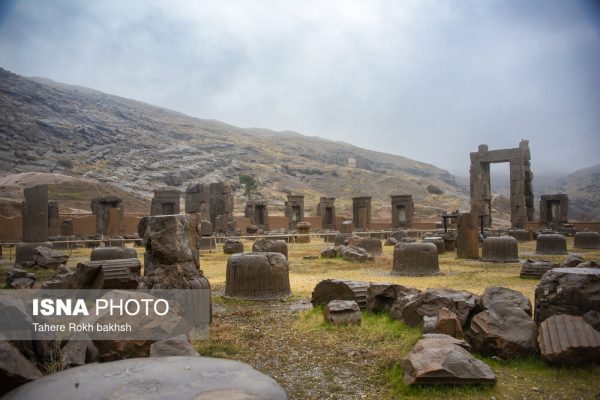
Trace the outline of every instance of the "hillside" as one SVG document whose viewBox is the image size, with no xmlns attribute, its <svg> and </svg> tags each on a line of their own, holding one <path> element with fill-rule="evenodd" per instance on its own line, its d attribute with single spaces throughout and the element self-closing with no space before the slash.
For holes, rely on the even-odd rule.
<svg viewBox="0 0 600 400">
<path fill-rule="evenodd" d="M 340 212 L 348 212 L 352 196 L 371 195 L 380 218 L 389 215 L 389 194 L 408 193 L 413 194 L 419 215 L 434 215 L 466 206 L 468 197 L 463 186 L 455 183 L 453 176 L 440 168 L 399 156 L 362 149 L 346 143 L 305 136 L 294 132 L 276 132 L 264 129 L 244 129 L 213 120 L 198 119 L 150 105 L 84 88 L 62 84 L 39 78 L 25 78 L 0 68 L 0 107 L 3 117 L 0 121 L 0 175 L 7 175 L 28 172 L 58 173 L 108 184 L 140 198 L 150 199 L 152 189 L 168 187 L 184 190 L 189 183 L 222 180 L 230 182 L 236 189 L 236 211 L 243 209 L 243 189 L 239 184 L 239 175 L 253 175 L 259 183 L 258 194 L 272 199 L 273 211 L 280 210 L 287 193 L 297 192 L 306 194 L 307 212 L 312 212 L 321 195 L 337 197 Z M 430 193 L 429 184 L 439 188 L 444 194 Z M 399 141 L 390 145 L 391 149 L 402 150 Z"/>
</svg>

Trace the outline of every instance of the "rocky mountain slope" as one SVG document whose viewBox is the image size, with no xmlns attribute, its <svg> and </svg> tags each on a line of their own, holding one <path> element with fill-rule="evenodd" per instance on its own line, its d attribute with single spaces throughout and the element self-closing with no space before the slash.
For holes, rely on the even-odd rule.
<svg viewBox="0 0 600 400">
<path fill-rule="evenodd" d="M 389 213 L 389 194 L 413 194 L 419 215 L 433 215 L 467 206 L 468 195 L 464 187 L 456 183 L 453 176 L 440 168 L 399 156 L 366 150 L 345 143 L 304 136 L 293 132 L 276 132 L 264 129 L 244 129 L 213 120 L 196 119 L 176 112 L 85 88 L 62 84 L 39 78 L 25 78 L 0 68 L 0 176 L 28 172 L 57 173 L 94 180 L 107 187 L 115 187 L 136 197 L 150 198 L 153 189 L 168 187 L 184 190 L 189 183 L 222 180 L 230 182 L 236 189 L 236 210 L 241 211 L 243 207 L 243 188 L 239 183 L 239 175 L 251 175 L 259 182 L 257 194 L 270 198 L 274 211 L 281 208 L 287 192 L 305 193 L 307 212 L 313 211 L 319 196 L 336 196 L 340 212 L 348 211 L 352 196 L 373 195 L 374 207 L 383 218 Z M 390 144 L 390 148 L 401 150 L 400 141 Z"/>
</svg>

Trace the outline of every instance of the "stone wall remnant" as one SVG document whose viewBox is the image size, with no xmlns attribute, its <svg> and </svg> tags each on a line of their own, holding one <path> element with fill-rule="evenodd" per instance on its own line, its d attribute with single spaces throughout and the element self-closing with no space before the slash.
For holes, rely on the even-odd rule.
<svg viewBox="0 0 600 400">
<path fill-rule="evenodd" d="M 245 207 L 245 217 L 250 219 L 252 225 L 256 226 L 264 231 L 269 231 L 268 200 L 260 199 L 253 199 L 247 201 Z"/>
<path fill-rule="evenodd" d="M 568 223 L 569 200 L 567 194 L 546 194 L 540 196 L 540 227 L 543 227 L 555 229 L 560 229 L 562 225 Z"/>
<path fill-rule="evenodd" d="M 322 229 L 328 229 L 335 230 L 336 228 L 335 198 L 336 197 L 321 197 L 319 202 L 317 206 L 317 216 L 320 216 L 321 218 Z"/>
<path fill-rule="evenodd" d="M 150 215 L 171 215 L 180 213 L 180 203 L 181 193 L 177 190 L 167 190 L 164 189 L 160 190 L 154 190 L 154 196 L 151 202 L 151 206 Z"/>
<path fill-rule="evenodd" d="M 252 300 L 267 300 L 280 299 L 291 296 L 289 277 L 289 269 L 287 259 L 282 253 L 271 252 L 266 252 L 262 253 L 239 253 L 231 255 L 228 260 L 225 287 L 225 296 L 227 297 Z"/>
<path fill-rule="evenodd" d="M 392 229 L 403 228 L 410 228 L 412 227 L 414 212 L 414 203 L 411 195 L 391 195 L 391 225 Z"/>
<path fill-rule="evenodd" d="M 297 223 L 304 221 L 304 195 L 293 195 L 291 194 L 287 196 L 287 200 L 285 203 L 285 216 L 288 217 L 289 223 L 289 229 L 294 231 L 297 227 Z"/>
<path fill-rule="evenodd" d="M 368 230 L 371 219 L 371 196 L 362 196 L 360 197 L 352 197 L 353 204 L 352 205 L 353 213 L 353 225 L 356 230 Z"/>
<path fill-rule="evenodd" d="M 92 199 L 91 206 L 92 213 L 96 216 L 96 235 L 119 236 L 123 236 L 125 233 L 125 227 L 124 208 L 122 199 L 116 196 L 105 196 Z"/>
</svg>

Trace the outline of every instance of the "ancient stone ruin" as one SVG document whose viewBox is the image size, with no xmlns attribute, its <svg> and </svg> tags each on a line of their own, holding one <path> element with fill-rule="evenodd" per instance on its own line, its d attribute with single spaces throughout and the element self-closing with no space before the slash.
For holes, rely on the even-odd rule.
<svg viewBox="0 0 600 400">
<path fill-rule="evenodd" d="M 560 229 L 562 225 L 568 223 L 569 200 L 567 194 L 548 194 L 546 195 L 541 195 L 540 200 L 540 227 L 545 227 L 555 229 Z"/>
<path fill-rule="evenodd" d="M 32 261 L 35 247 L 42 246 L 53 248 L 52 244 L 48 240 L 48 227 L 49 223 L 48 212 L 49 208 L 48 201 L 48 185 L 39 185 L 29 188 L 25 188 L 23 192 L 24 198 L 21 209 L 22 221 L 22 236 L 23 242 L 16 245 L 16 263 L 19 264 Z"/>
<path fill-rule="evenodd" d="M 269 227 L 268 206 L 267 208 L 268 201 L 261 199 L 253 199 L 247 201 L 245 207 L 245 217 L 250 219 L 252 225 L 253 225 L 264 231 L 269 231 Z"/>
<path fill-rule="evenodd" d="M 92 213 L 96 216 L 96 234 L 106 236 L 123 236 L 125 233 L 125 227 L 124 208 L 122 200 L 118 197 L 114 196 L 105 196 L 92 199 L 91 206 Z"/>
<path fill-rule="evenodd" d="M 321 197 L 319 202 L 317 206 L 317 216 L 320 216 L 321 218 L 322 229 L 328 229 L 335 230 L 336 228 L 335 198 L 336 197 Z"/>
<path fill-rule="evenodd" d="M 150 215 L 171 215 L 180 213 L 180 203 L 181 193 L 177 190 L 164 190 L 154 190 L 154 196 L 151 202 Z"/>
<path fill-rule="evenodd" d="M 371 219 L 371 196 L 364 196 L 362 197 L 353 197 L 352 199 L 353 221 L 354 229 L 359 230 L 368 230 Z"/>
<path fill-rule="evenodd" d="M 477 219 L 473 213 L 459 213 L 457 220 L 457 231 L 456 244 L 457 258 L 462 259 L 479 259 L 479 235 L 477 225 Z"/>
<path fill-rule="evenodd" d="M 291 195 L 291 194 L 287 196 L 287 200 L 285 203 L 285 215 L 288 219 L 289 229 L 292 230 L 296 230 L 298 222 L 304 221 L 304 195 Z"/>
<path fill-rule="evenodd" d="M 92 250 L 90 258 L 91 261 L 113 260 L 118 259 L 122 259 L 137 258 L 137 253 L 135 249 L 130 247 L 97 247 Z"/>
<path fill-rule="evenodd" d="M 284 298 L 291 295 L 289 276 L 289 271 L 287 258 L 280 253 L 270 252 L 262 253 L 240 253 L 232 255 L 228 258 L 225 288 L 225 296 L 227 297 L 252 300 L 271 300 Z"/>
<path fill-rule="evenodd" d="M 369 286 L 369 282 L 332 279 L 327 279 L 318 283 L 315 287 L 312 293 L 311 302 L 314 305 L 325 305 L 334 300 L 350 300 L 355 301 L 361 309 L 365 309 L 367 302 L 367 294 Z"/>
<path fill-rule="evenodd" d="M 522 263 L 520 274 L 520 278 L 539 278 L 551 269 L 556 267 L 556 265 L 549 261 L 543 260 L 533 260 L 529 259 Z"/>
<path fill-rule="evenodd" d="M 484 239 L 482 245 L 482 255 L 481 260 L 485 262 L 504 263 L 509 263 L 518 262 L 518 242 L 513 236 L 504 236 L 502 237 L 489 237 Z"/>
<path fill-rule="evenodd" d="M 533 220 L 534 210 L 532 183 L 533 176 L 530 166 L 531 155 L 528 140 L 522 140 L 518 148 L 495 150 L 489 150 L 487 145 L 480 145 L 478 151 L 470 154 L 471 161 L 470 172 L 470 195 L 471 213 L 478 217 L 483 215 L 483 222 L 486 227 L 491 226 L 491 195 L 490 164 L 508 162 L 510 166 L 511 223 L 513 228 L 524 228 L 525 222 Z"/>
<path fill-rule="evenodd" d="M 404 228 L 410 228 L 412 227 L 414 212 L 414 205 L 412 195 L 391 195 L 391 229 Z"/>
<path fill-rule="evenodd" d="M 297 223 L 298 237 L 297 235 L 296 242 L 299 243 L 310 243 L 310 235 L 309 237 L 311 226 L 310 222 L 303 221 Z"/>
<path fill-rule="evenodd" d="M 600 360 L 600 332 L 587 323 L 582 317 L 562 314 L 549 317 L 542 322 L 539 327 L 538 341 L 542 358 L 552 364 L 571 366 L 578 367 L 578 366 L 589 365 Z"/>
<path fill-rule="evenodd" d="M 431 243 L 400 243 L 394 247 L 392 275 L 396 275 L 419 276 L 439 274 L 438 252 L 436 246 Z"/>
<path fill-rule="evenodd" d="M 446 247 L 445 242 L 443 238 L 438 236 L 428 236 L 430 237 L 425 237 L 422 241 L 422 242 L 427 243 L 431 243 L 435 245 L 438 251 L 438 254 L 442 254 L 446 251 Z"/>
<path fill-rule="evenodd" d="M 253 244 L 252 248 L 252 252 L 277 252 L 283 254 L 287 260 L 288 254 L 288 247 L 287 243 L 283 240 L 258 239 Z"/>
<path fill-rule="evenodd" d="M 577 232 L 574 236 L 574 247 L 584 249 L 600 249 L 600 234 L 597 232 Z"/>
<path fill-rule="evenodd" d="M 224 242 L 223 248 L 223 252 L 226 254 L 230 254 L 243 253 L 244 251 L 244 246 L 242 242 L 238 240 L 228 239 Z"/>
<path fill-rule="evenodd" d="M 58 236 L 60 232 L 59 227 L 59 206 L 58 201 L 48 201 L 48 237 L 54 237 Z"/>
<path fill-rule="evenodd" d="M 74 235 L 73 220 L 71 219 L 65 219 L 60 225 L 60 236 L 64 236 L 68 237 Z"/>
<path fill-rule="evenodd" d="M 567 248 L 566 239 L 563 235 L 559 234 L 539 234 L 536 240 L 536 254 L 567 254 Z"/>
<path fill-rule="evenodd" d="M 354 300 L 333 300 L 326 304 L 323 311 L 325 322 L 336 324 L 351 325 L 361 325 L 361 314 L 359 306 Z"/>
<path fill-rule="evenodd" d="M 200 183 L 191 185 L 187 187 L 185 195 L 185 212 L 192 214 L 199 214 L 201 219 L 210 221 L 215 232 L 220 233 L 225 233 L 235 231 L 235 222 L 233 215 L 234 200 L 231 188 L 228 184 L 221 182 L 213 182 L 205 184 Z"/>
</svg>

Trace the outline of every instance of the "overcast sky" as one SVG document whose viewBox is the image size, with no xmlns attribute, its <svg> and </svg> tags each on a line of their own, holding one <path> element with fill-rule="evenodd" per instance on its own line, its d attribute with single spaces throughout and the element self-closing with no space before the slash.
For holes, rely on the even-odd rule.
<svg viewBox="0 0 600 400">
<path fill-rule="evenodd" d="M 534 174 L 566 172 L 600 163 L 600 14 L 597 1 L 552 0 L 402 1 L 181 1 L 0 1 L 0 66 L 22 75 L 46 77 L 61 82 L 85 86 L 180 111 L 193 116 L 217 119 L 237 126 L 292 130 L 429 162 L 463 176 L 468 176 L 469 153 L 485 142 L 492 148 L 516 147 L 521 138 L 530 139 Z"/>
</svg>

